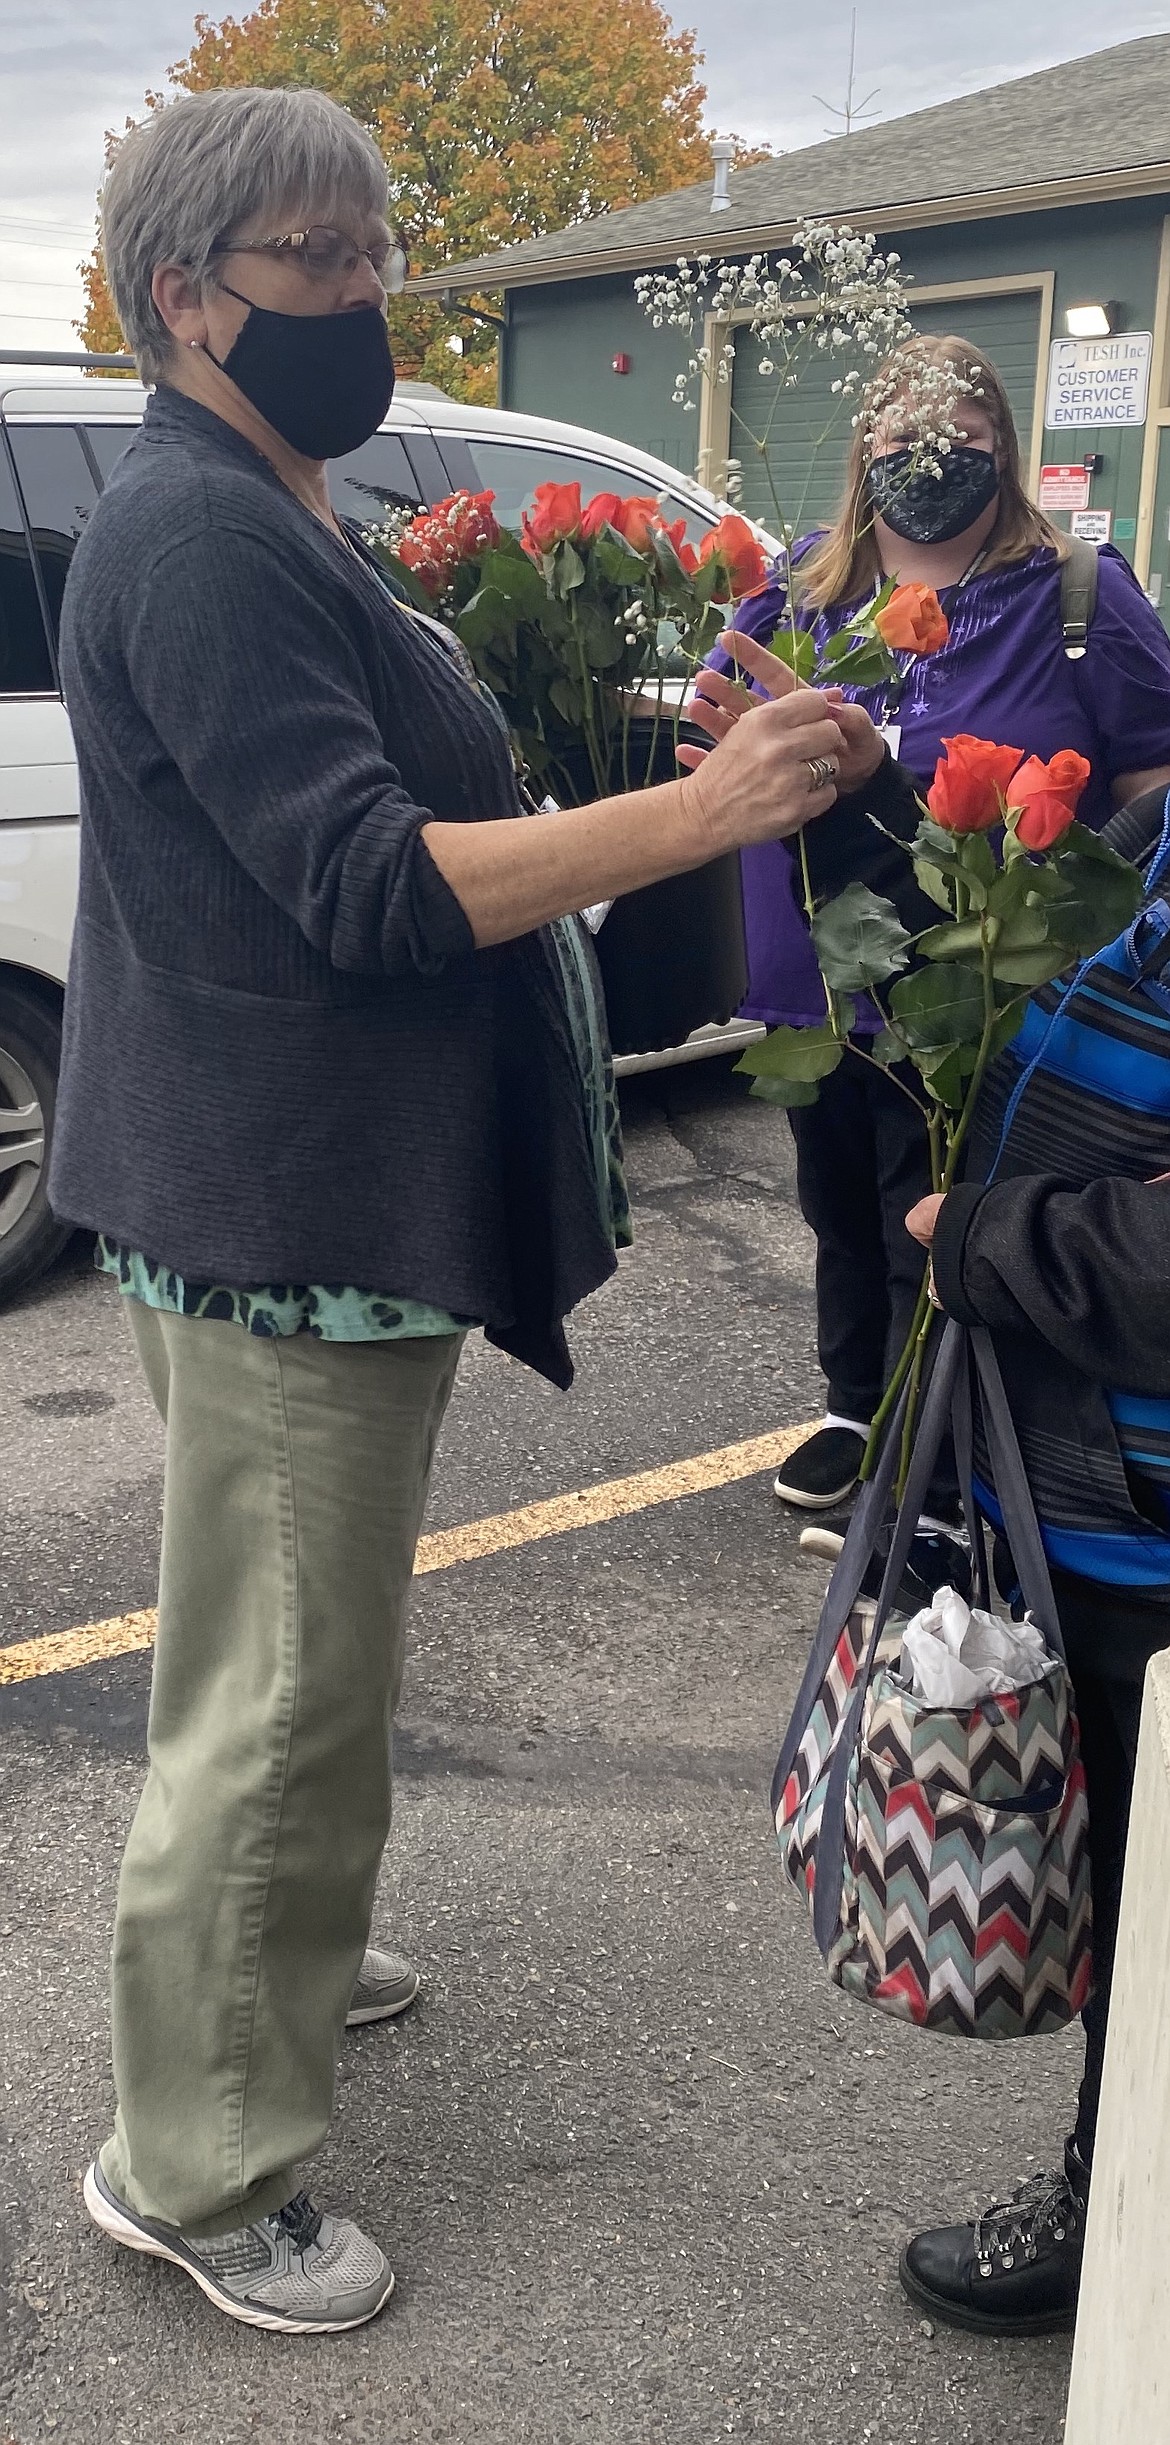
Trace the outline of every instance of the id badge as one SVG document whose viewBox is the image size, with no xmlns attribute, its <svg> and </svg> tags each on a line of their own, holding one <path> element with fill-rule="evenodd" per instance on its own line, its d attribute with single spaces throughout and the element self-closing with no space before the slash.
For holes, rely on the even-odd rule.
<svg viewBox="0 0 1170 2445">
<path fill-rule="evenodd" d="M 898 759 L 902 734 L 902 725 L 895 721 L 889 721 L 879 726 L 879 734 L 888 746 L 892 758 Z"/>
</svg>

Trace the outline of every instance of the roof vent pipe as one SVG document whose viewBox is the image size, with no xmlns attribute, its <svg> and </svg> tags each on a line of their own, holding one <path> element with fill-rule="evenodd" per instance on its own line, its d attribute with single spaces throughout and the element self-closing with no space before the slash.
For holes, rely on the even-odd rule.
<svg viewBox="0 0 1170 2445">
<path fill-rule="evenodd" d="M 729 193 L 729 172 L 735 149 L 732 139 L 716 137 L 713 142 L 711 150 L 714 167 L 714 182 L 710 209 L 713 214 L 731 208 L 731 199 Z"/>
</svg>

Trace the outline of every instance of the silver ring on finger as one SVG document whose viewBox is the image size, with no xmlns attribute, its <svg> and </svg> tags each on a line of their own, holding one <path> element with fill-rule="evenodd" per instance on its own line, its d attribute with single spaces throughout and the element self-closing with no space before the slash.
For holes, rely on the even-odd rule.
<svg viewBox="0 0 1170 2445">
<path fill-rule="evenodd" d="M 836 780 L 840 768 L 836 758 L 829 756 L 806 759 L 810 774 L 809 793 L 814 794 Z"/>
</svg>

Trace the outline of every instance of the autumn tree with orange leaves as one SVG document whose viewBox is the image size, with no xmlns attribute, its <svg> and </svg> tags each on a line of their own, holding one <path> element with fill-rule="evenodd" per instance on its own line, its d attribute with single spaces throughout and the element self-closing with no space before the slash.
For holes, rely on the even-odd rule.
<svg viewBox="0 0 1170 2445">
<path fill-rule="evenodd" d="M 167 74 L 180 93 L 233 85 L 317 85 L 349 109 L 376 139 L 389 167 L 393 212 L 416 270 L 472 256 L 704 178 L 710 161 L 694 36 L 674 29 L 654 0 L 476 0 L 265 0 L 240 20 L 197 17 L 192 51 Z M 410 296 L 391 302 L 391 332 L 400 369 L 481 399 L 494 396 L 491 329 Z M 84 270 L 88 305 L 80 332 L 88 348 L 116 349 L 122 342 L 96 251 Z M 464 337 L 466 356 L 454 359 L 444 344 L 453 331 Z"/>
</svg>

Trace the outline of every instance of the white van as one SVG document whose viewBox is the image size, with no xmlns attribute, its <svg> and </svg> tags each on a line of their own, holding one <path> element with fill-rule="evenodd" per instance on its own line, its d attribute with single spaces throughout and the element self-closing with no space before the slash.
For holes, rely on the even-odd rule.
<svg viewBox="0 0 1170 2445">
<path fill-rule="evenodd" d="M 109 473 L 141 419 L 146 394 L 134 379 L 24 364 L 18 370 L 0 356 L 0 1302 L 34 1279 L 68 1237 L 49 1212 L 45 1186 L 59 1056 L 61 1014 L 77 888 L 78 778 L 70 728 L 60 689 L 55 637 L 71 551 Z M 463 406 L 428 386 L 402 383 L 379 434 L 329 470 L 338 513 L 368 524 L 392 507 L 431 505 L 457 488 L 493 489 L 500 521 L 516 528 L 537 482 L 580 480 L 585 497 L 602 490 L 659 494 L 671 520 L 682 517 L 696 542 L 726 507 L 678 471 L 634 449 L 583 429 L 507 412 Z M 633 1055 L 618 1067 L 639 1068 L 732 1048 L 762 1032 L 744 1021 L 704 1029 L 668 1053 Z"/>
</svg>

